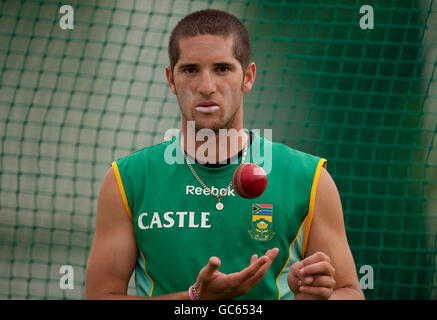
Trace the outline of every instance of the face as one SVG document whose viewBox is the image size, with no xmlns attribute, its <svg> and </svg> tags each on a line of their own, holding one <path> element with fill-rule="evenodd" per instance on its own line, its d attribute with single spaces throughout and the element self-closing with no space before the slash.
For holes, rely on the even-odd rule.
<svg viewBox="0 0 437 320">
<path fill-rule="evenodd" d="M 243 94 L 251 90 L 255 77 L 255 64 L 251 63 L 244 72 L 239 61 L 233 56 L 233 38 L 213 35 L 200 35 L 194 37 L 182 38 L 179 43 L 180 55 L 172 73 L 170 68 L 166 67 L 166 76 L 173 93 L 177 96 L 178 103 L 181 109 L 183 125 L 188 121 L 195 121 L 196 130 L 207 128 L 217 131 L 222 128 L 234 128 L 238 130 L 242 128 L 242 114 Z"/>
</svg>

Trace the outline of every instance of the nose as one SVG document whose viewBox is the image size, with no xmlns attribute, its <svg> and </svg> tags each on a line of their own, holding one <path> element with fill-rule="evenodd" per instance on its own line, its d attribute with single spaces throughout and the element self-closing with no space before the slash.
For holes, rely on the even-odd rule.
<svg viewBox="0 0 437 320">
<path fill-rule="evenodd" d="M 206 71 L 204 71 L 199 78 L 199 82 L 198 91 L 203 95 L 208 96 L 212 94 L 216 91 L 216 85 L 214 77 L 212 76 L 210 72 Z"/>
</svg>

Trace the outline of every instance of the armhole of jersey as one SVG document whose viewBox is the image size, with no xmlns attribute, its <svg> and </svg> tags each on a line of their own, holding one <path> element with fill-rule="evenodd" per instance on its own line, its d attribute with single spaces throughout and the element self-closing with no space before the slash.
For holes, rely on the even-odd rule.
<svg viewBox="0 0 437 320">
<path fill-rule="evenodd" d="M 316 194 L 318 184 L 322 168 L 323 166 L 326 170 L 327 164 L 327 160 L 323 158 L 319 160 L 314 177 L 312 186 L 311 191 L 309 207 L 309 211 L 306 218 L 304 219 L 306 220 L 304 234 L 302 249 L 302 257 L 304 258 L 306 253 L 310 228 L 313 216 L 314 208 L 315 204 Z"/>
<path fill-rule="evenodd" d="M 288 257 L 284 265 L 276 278 L 276 285 L 278 289 L 278 296 L 277 300 L 280 300 L 281 298 L 281 291 L 279 283 L 279 279 L 281 276 L 284 270 L 288 264 L 290 260 L 291 256 L 291 253 L 293 245 L 298 238 L 301 233 L 302 227 L 305 225 L 306 221 L 307 218 L 305 218 L 300 227 L 294 239 L 289 246 L 288 251 Z"/>
<path fill-rule="evenodd" d="M 117 183 L 122 200 L 125 210 L 131 221 L 133 221 L 133 217 L 132 212 L 129 206 L 126 195 L 125 191 L 118 167 L 115 161 L 113 162 L 112 163 L 112 168 L 113 168 Z"/>
<path fill-rule="evenodd" d="M 143 268 L 146 275 L 149 279 L 151 283 L 151 289 L 149 294 L 147 295 L 150 297 L 152 297 L 153 292 L 154 288 L 154 282 L 153 280 L 148 273 L 146 267 L 146 263 L 144 254 L 140 248 L 139 251 L 142 257 L 143 261 Z"/>
</svg>

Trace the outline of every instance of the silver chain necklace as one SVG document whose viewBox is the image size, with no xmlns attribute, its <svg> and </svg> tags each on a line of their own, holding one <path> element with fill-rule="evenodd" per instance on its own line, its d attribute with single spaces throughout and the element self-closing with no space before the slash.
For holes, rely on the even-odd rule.
<svg viewBox="0 0 437 320">
<path fill-rule="evenodd" d="M 184 149 L 183 151 L 184 157 L 187 164 L 191 172 L 196 179 L 202 186 L 207 192 L 217 198 L 218 201 L 216 205 L 216 209 L 220 211 L 224 208 L 223 202 L 222 204 L 221 202 L 221 198 L 222 198 L 224 194 L 229 193 L 230 188 L 232 184 L 232 180 L 231 180 L 223 194 L 221 192 L 217 192 L 217 194 L 212 193 L 211 189 L 205 185 L 205 184 L 197 174 L 190 162 Z M 243 164 L 245 161 L 246 156 L 247 152 L 247 142 L 244 148 L 241 164 Z"/>
</svg>

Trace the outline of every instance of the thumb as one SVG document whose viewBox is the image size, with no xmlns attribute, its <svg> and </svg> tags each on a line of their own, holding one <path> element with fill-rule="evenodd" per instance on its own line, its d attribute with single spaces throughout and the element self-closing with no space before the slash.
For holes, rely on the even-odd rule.
<svg viewBox="0 0 437 320">
<path fill-rule="evenodd" d="M 206 275 L 211 275 L 220 267 L 221 263 L 220 259 L 217 257 L 210 257 L 209 261 L 204 271 Z"/>
<path fill-rule="evenodd" d="M 288 284 L 290 288 L 293 292 L 294 293 L 298 292 L 299 283 L 300 279 L 298 272 L 302 266 L 303 264 L 299 261 L 293 264 L 290 269 L 289 272 L 287 279 L 288 280 Z"/>
</svg>

